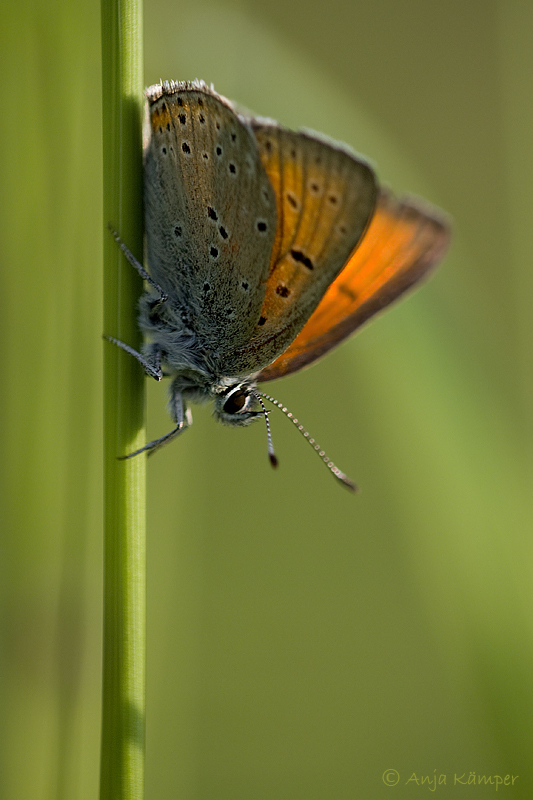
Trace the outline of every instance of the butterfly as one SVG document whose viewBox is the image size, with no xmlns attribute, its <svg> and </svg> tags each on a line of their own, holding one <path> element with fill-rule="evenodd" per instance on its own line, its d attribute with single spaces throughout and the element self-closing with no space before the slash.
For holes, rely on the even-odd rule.
<svg viewBox="0 0 533 800">
<path fill-rule="evenodd" d="M 443 256 L 449 243 L 449 225 L 442 213 L 415 199 L 398 200 L 380 185 L 371 166 L 345 146 L 313 132 L 288 130 L 270 119 L 241 115 L 231 102 L 200 81 L 164 82 L 146 89 L 148 120 L 144 151 L 144 192 L 147 272 L 113 230 L 117 242 L 149 287 L 140 300 L 139 324 L 147 339 L 141 354 L 114 337 L 106 337 L 138 359 L 147 374 L 159 380 L 165 375 L 171 377 L 169 410 L 175 426 L 169 433 L 129 455 L 154 451 L 180 434 L 192 423 L 190 404 L 213 401 L 215 417 L 224 424 L 242 426 L 263 415 L 266 420 L 270 461 L 276 465 L 265 399 L 277 405 L 297 424 L 337 478 L 351 490 L 356 485 L 334 465 L 286 408 L 258 388 L 260 384 L 295 372 L 315 362 L 426 275 Z"/>
</svg>

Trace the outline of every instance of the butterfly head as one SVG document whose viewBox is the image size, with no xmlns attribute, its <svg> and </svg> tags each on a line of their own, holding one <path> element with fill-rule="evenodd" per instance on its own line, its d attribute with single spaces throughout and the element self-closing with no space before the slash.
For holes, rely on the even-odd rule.
<svg viewBox="0 0 533 800">
<path fill-rule="evenodd" d="M 243 426 L 248 424 L 254 419 L 263 415 L 264 411 L 258 411 L 254 409 L 258 401 L 255 386 L 250 383 L 240 381 L 224 388 L 215 394 L 213 411 L 215 418 L 224 424 L 235 426 Z"/>
<path fill-rule="evenodd" d="M 272 466 L 277 467 L 278 461 L 273 448 L 268 412 L 262 398 L 262 393 L 258 392 L 254 383 L 240 382 L 227 387 L 222 393 L 215 396 L 214 415 L 221 422 L 228 425 L 241 426 L 249 424 L 252 420 L 262 416 L 265 421 L 267 434 L 269 459 Z M 258 404 L 261 406 L 262 411 L 256 411 L 253 407 Z"/>
</svg>

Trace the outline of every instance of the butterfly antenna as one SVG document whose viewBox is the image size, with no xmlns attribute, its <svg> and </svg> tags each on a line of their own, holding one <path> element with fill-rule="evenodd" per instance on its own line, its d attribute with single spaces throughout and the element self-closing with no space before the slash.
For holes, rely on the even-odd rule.
<svg viewBox="0 0 533 800">
<path fill-rule="evenodd" d="M 278 466 L 278 460 L 275 454 L 273 446 L 272 439 L 271 430 L 268 415 L 269 413 L 263 402 L 261 398 L 260 393 L 254 392 L 254 396 L 260 404 L 263 410 L 266 426 L 267 433 L 268 449 L 268 453 L 271 464 L 274 468 Z"/>
<path fill-rule="evenodd" d="M 331 461 L 324 451 L 321 449 L 319 444 L 311 437 L 309 433 L 283 404 L 266 394 L 261 392 L 254 393 L 264 410 L 264 405 L 261 400 L 261 396 L 270 402 L 279 409 L 294 423 L 298 430 L 304 437 L 318 454 L 335 477 L 350 490 L 354 493 L 358 491 L 357 485 Z M 267 421 L 267 427 L 270 441 L 270 431 L 268 419 L 265 412 L 265 417 Z"/>
</svg>

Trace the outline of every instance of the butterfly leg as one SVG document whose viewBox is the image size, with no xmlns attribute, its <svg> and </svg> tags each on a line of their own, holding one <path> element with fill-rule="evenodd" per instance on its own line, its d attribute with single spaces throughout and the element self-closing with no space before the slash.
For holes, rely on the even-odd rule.
<svg viewBox="0 0 533 800">
<path fill-rule="evenodd" d="M 104 338 L 113 343 L 137 359 L 149 376 L 159 381 L 163 378 L 163 373 L 161 367 L 161 359 L 159 350 L 155 351 L 152 359 L 148 359 L 129 345 L 114 337 L 104 334 Z"/>
<path fill-rule="evenodd" d="M 157 450 L 171 441 L 188 428 L 192 423 L 192 415 L 190 409 L 184 405 L 181 392 L 172 393 L 170 407 L 171 414 L 176 423 L 176 427 L 168 433 L 158 439 L 151 441 L 141 448 L 125 456 L 121 457 L 121 460 L 128 459 L 146 451 L 151 455 Z"/>
<path fill-rule="evenodd" d="M 160 296 L 157 301 L 157 305 L 164 303 L 168 299 L 167 295 L 159 284 L 155 282 L 148 272 L 144 268 L 125 244 L 116 231 L 109 223 L 108 228 L 128 261 L 136 270 L 138 272 L 142 279 L 149 283 L 152 287 L 158 291 Z"/>
<path fill-rule="evenodd" d="M 128 261 L 136 270 L 143 280 L 147 281 L 160 295 L 153 303 L 154 307 L 158 307 L 167 300 L 167 295 L 159 285 L 152 278 L 121 239 L 115 229 L 108 223 L 108 228 Z M 115 344 L 134 357 L 139 361 L 148 375 L 159 381 L 162 379 L 163 375 L 161 368 L 161 358 L 159 350 L 154 352 L 151 359 L 147 358 L 130 346 L 124 342 L 108 335 L 104 333 L 104 338 Z"/>
</svg>

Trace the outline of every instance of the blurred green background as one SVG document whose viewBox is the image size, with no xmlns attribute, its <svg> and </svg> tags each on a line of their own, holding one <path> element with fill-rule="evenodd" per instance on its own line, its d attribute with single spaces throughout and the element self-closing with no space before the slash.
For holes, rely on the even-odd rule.
<svg viewBox="0 0 533 800">
<path fill-rule="evenodd" d="M 147 761 L 147 798 L 199 800 L 339 800 L 416 797 L 429 789 L 411 779 L 447 775 L 439 797 L 493 797 L 495 786 L 454 786 L 454 775 L 520 776 L 497 794 L 515 798 L 533 797 L 532 744 L 532 365 L 533 49 L 533 4 L 528 0 L 359 0 L 175 3 L 145 0 L 146 80 L 202 78 L 244 106 L 294 127 L 309 126 L 352 145 L 375 161 L 381 178 L 398 192 L 413 191 L 443 207 L 454 217 L 454 246 L 432 281 L 317 365 L 271 387 L 363 491 L 355 498 L 339 487 L 282 415 L 270 414 L 280 469 L 269 469 L 263 425 L 234 431 L 215 424 L 207 408 L 195 409 L 193 429 L 149 462 Z M 7 798 L 95 798 L 98 790 L 101 657 L 102 516 L 102 365 L 100 21 L 98 2 L 19 0 L 0 9 L 0 59 L 4 98 L 1 128 L 0 236 L 2 277 L 0 430 L 2 439 L 0 596 L 1 602 L 0 796 Z M 169 430 L 164 388 L 149 382 L 148 434 L 153 437 Z M 397 769 L 399 784 L 385 786 L 382 774 Z"/>
</svg>

